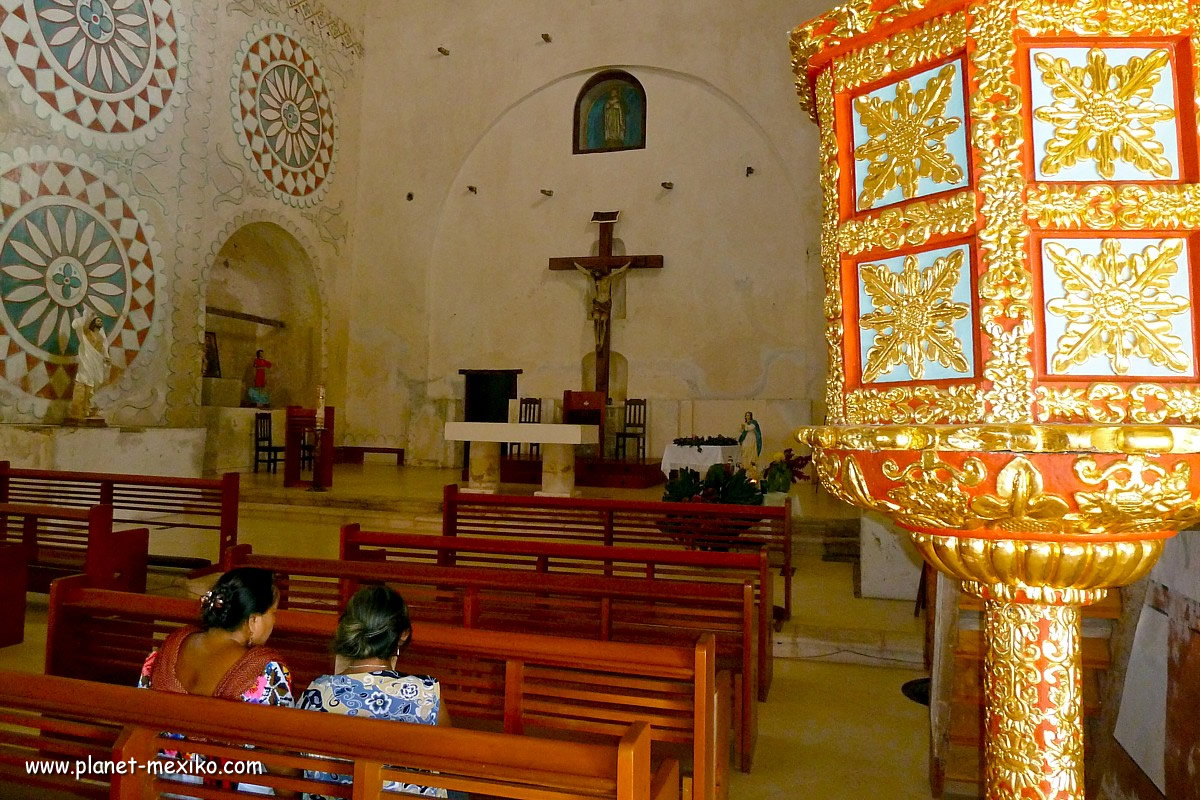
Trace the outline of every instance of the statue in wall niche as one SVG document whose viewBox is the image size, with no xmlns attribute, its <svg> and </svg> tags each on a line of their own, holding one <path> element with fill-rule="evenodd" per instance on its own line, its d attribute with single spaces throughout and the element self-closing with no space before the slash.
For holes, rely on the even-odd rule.
<svg viewBox="0 0 1200 800">
<path fill-rule="evenodd" d="M 575 262 L 575 267 L 589 278 L 592 284 L 590 293 L 592 302 L 591 318 L 594 324 L 595 348 L 598 354 L 604 350 L 612 308 L 612 290 L 615 281 L 631 268 L 631 261 L 616 269 L 608 269 L 602 268 L 591 270 Z"/>
<path fill-rule="evenodd" d="M 254 377 L 253 384 L 248 390 L 248 395 L 253 404 L 259 408 L 268 408 L 270 403 L 270 397 L 267 386 L 266 370 L 273 366 L 271 362 L 264 358 L 264 350 L 258 349 L 253 364 Z"/>
<path fill-rule="evenodd" d="M 740 460 L 740 465 L 752 478 L 757 476 L 757 462 L 762 452 L 762 439 L 761 428 L 758 421 L 754 419 L 752 412 L 746 411 L 744 417 L 744 421 L 740 430 L 739 443 L 741 447 Z"/>
<path fill-rule="evenodd" d="M 108 342 L 102 319 L 90 308 L 86 308 L 71 321 L 78 342 L 77 357 L 77 367 L 67 419 L 68 423 L 102 425 L 104 421 L 97 416 L 94 400 L 95 392 L 108 381 L 111 371 L 111 361 Z"/>
<path fill-rule="evenodd" d="M 624 145 L 626 135 L 625 108 L 621 101 L 620 94 L 618 88 L 611 88 L 604 110 L 604 132 L 605 144 L 610 147 L 618 147 Z"/>
</svg>

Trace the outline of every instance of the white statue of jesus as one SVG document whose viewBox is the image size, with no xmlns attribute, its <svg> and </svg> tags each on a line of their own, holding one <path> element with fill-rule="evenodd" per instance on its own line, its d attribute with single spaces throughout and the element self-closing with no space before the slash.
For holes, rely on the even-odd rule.
<svg viewBox="0 0 1200 800">
<path fill-rule="evenodd" d="M 111 368 L 111 359 L 109 355 L 109 346 L 102 321 L 90 308 L 86 308 L 72 320 L 71 325 L 75 331 L 78 343 L 78 363 L 68 417 L 74 419 L 86 419 L 95 416 L 94 393 L 109 379 Z"/>
</svg>

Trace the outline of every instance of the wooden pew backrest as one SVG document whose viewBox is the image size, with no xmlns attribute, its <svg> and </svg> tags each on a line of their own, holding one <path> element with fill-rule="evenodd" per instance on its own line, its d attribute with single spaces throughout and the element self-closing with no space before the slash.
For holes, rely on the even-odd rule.
<svg viewBox="0 0 1200 800">
<path fill-rule="evenodd" d="M 567 498 L 465 493 L 455 484 L 448 484 L 443 492 L 443 536 L 472 536 L 651 547 L 677 546 L 692 550 L 745 551 L 766 547 L 784 580 L 784 617 L 791 619 L 791 579 L 794 572 L 790 506 L 742 506 L 702 503 L 672 503 L 590 498 Z"/>
<path fill-rule="evenodd" d="M 629 722 L 642 718 L 653 725 L 651 735 L 662 755 L 686 757 L 695 764 L 697 778 L 696 800 L 718 797 L 727 785 L 728 760 L 727 737 L 714 733 L 718 718 L 728 720 L 730 702 L 727 676 L 717 681 L 714 640 L 708 635 L 689 648 L 580 641 L 545 636 L 477 631 L 419 622 L 414 625 L 413 645 L 401 656 L 404 670 L 437 676 L 456 723 L 514 733 L 618 737 Z M 94 590 L 75 577 L 56 581 L 51 598 L 46 673 L 127 685 L 135 683 L 144 657 L 170 633 L 198 618 L 197 601 Z M 328 644 L 337 625 L 334 615 L 280 610 L 270 646 L 279 651 L 292 671 L 297 695 L 313 678 L 332 669 Z"/>
<path fill-rule="evenodd" d="M 101 504 L 113 506 L 113 521 L 122 525 L 207 530 L 216 532 L 218 546 L 211 561 L 216 564 L 225 550 L 237 544 L 240 479 L 238 473 L 228 473 L 216 479 L 203 479 L 45 470 L 15 469 L 6 461 L 0 461 L 0 503 L 9 502 L 85 507 Z M 159 556 L 158 560 L 172 564 L 172 558 Z"/>
<path fill-rule="evenodd" d="M 304 768 L 358 776 L 352 798 L 383 798 L 382 781 L 398 779 L 476 794 L 520 800 L 554 797 L 564 800 L 649 800 L 654 796 L 675 800 L 662 776 L 650 774 L 650 732 L 644 722 L 631 724 L 614 745 L 570 742 L 456 729 L 406 725 L 327 714 L 315 719 L 312 712 L 257 706 L 199 697 L 161 693 L 46 676 L 0 673 L 0 715 L 6 726 L 0 769 L 0 782 L 27 785 L 36 779 L 44 789 L 59 789 L 122 800 L 139 800 L 182 789 L 180 784 L 167 782 L 140 769 L 131 776 L 91 776 L 83 784 L 72 776 L 32 778 L 25 764 L 33 760 L 65 762 L 72 767 L 87 756 L 100 761 L 136 759 L 140 765 L 158 759 L 161 751 L 180 747 L 179 739 L 163 738 L 164 726 L 187 737 L 186 750 L 206 756 L 265 764 L 268 772 L 247 782 L 289 791 L 319 791 L 325 785 L 303 777 Z M 292 778 L 280 772 L 280 767 L 302 772 Z"/>
</svg>

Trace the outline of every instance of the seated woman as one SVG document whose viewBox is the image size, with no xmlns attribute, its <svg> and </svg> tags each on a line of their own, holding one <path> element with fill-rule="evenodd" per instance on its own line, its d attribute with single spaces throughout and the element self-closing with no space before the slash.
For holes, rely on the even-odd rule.
<svg viewBox="0 0 1200 800">
<path fill-rule="evenodd" d="M 299 708 L 369 718 L 429 725 L 449 725 L 449 719 L 441 700 L 440 685 L 434 677 L 407 675 L 396 670 L 399 654 L 411 641 L 412 628 L 406 604 L 398 593 L 384 586 L 372 586 L 361 590 L 351 599 L 341 617 L 333 645 L 336 656 L 335 674 L 317 677 L 300 697 Z M 446 790 L 403 783 L 387 782 L 385 789 L 433 797 L 447 797 Z M 346 785 L 353 783 L 349 775 L 306 772 L 306 776 Z"/>
<path fill-rule="evenodd" d="M 294 705 L 290 674 L 275 651 L 264 646 L 273 631 L 278 599 L 273 572 L 261 569 L 239 568 L 224 574 L 202 599 L 199 627 L 185 627 L 170 635 L 144 663 L 138 687 L 168 692 L 203 696 L 273 706 L 290 706 Z M 240 783 L 240 789 L 256 793 L 270 793 L 269 789 Z"/>
</svg>

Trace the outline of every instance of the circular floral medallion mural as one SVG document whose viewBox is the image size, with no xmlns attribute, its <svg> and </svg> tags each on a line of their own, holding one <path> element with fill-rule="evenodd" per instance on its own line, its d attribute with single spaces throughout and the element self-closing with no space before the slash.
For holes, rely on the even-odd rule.
<svg viewBox="0 0 1200 800">
<path fill-rule="evenodd" d="M 78 344 L 70 322 L 89 308 L 103 321 L 115 374 L 131 365 L 144 344 L 153 319 L 156 298 L 155 261 L 157 251 L 148 222 L 129 192 L 84 158 L 52 151 L 10 158 L 0 154 L 0 342 L 0 376 L 30 395 L 54 400 L 67 396 L 74 371 Z"/>
<path fill-rule="evenodd" d="M 35 105 L 39 116 L 50 118 L 54 126 L 91 144 L 134 147 L 164 130 L 182 87 L 179 32 L 172 0 L 0 0 L 0 64 L 8 68 L 9 83 L 21 89 L 24 100 Z"/>
<path fill-rule="evenodd" d="M 333 103 L 320 67 L 312 55 L 288 29 L 282 25 L 266 24 L 257 27 L 239 51 L 233 89 L 235 126 L 246 156 L 261 179 L 279 199 L 298 207 L 312 206 L 325 194 L 335 163 L 335 124 Z"/>
</svg>

